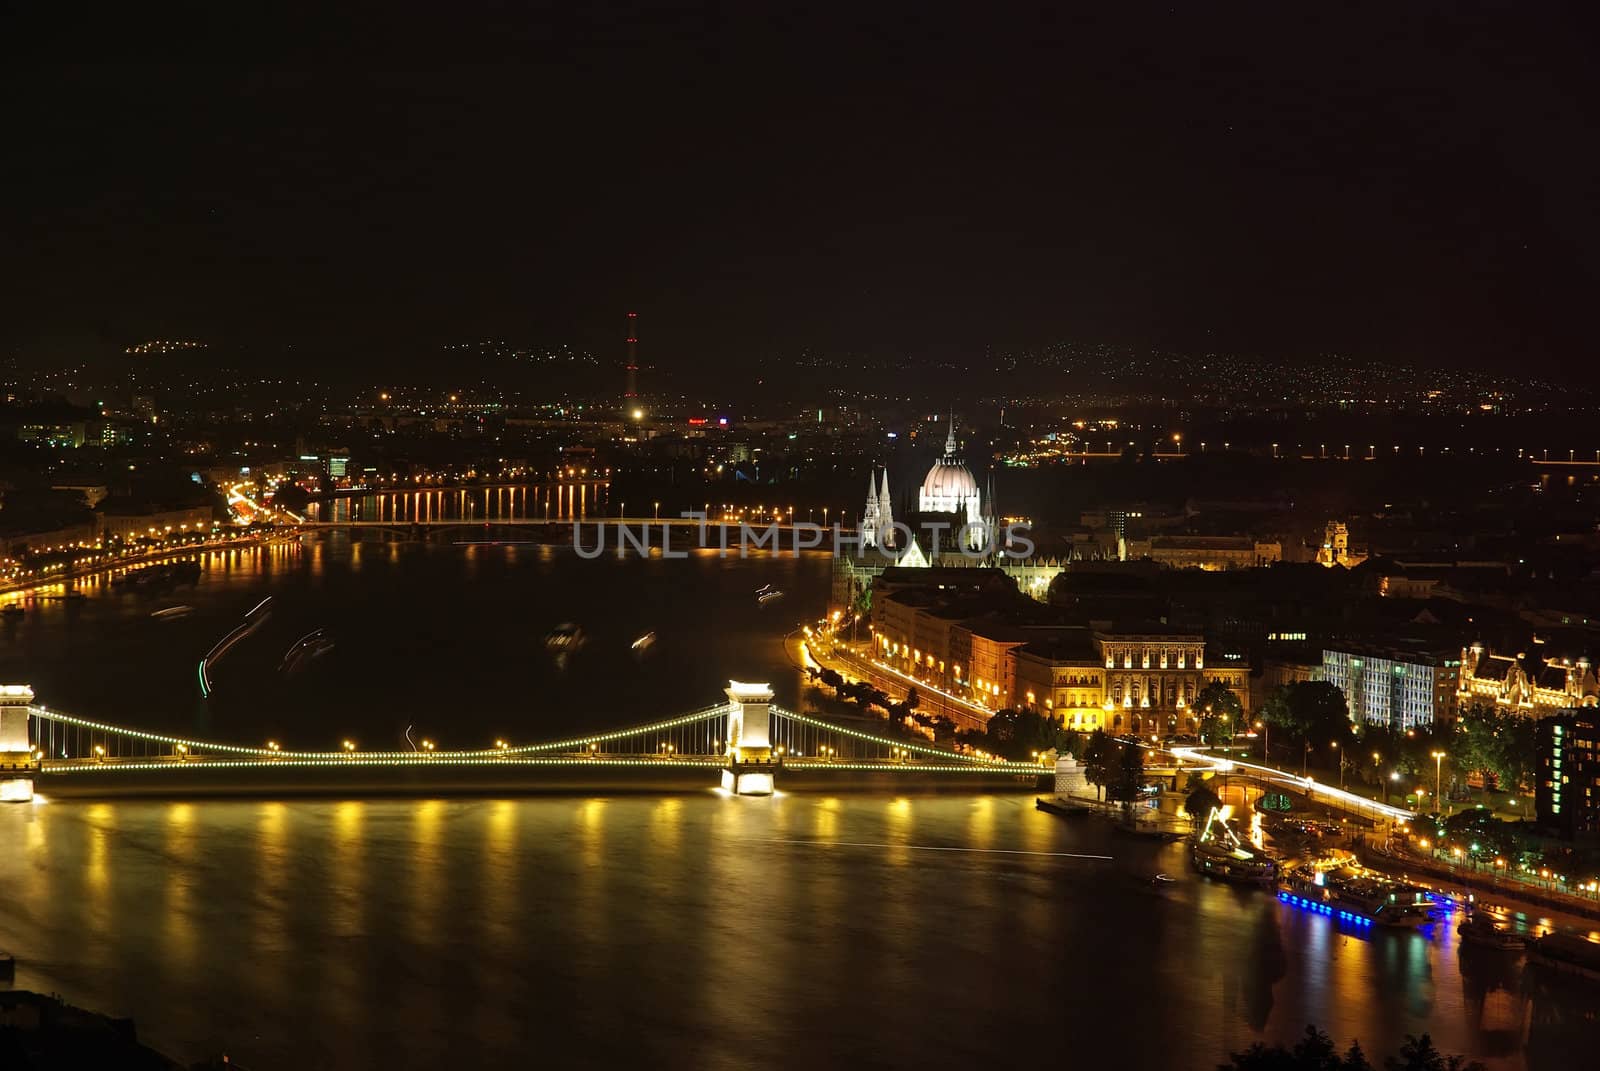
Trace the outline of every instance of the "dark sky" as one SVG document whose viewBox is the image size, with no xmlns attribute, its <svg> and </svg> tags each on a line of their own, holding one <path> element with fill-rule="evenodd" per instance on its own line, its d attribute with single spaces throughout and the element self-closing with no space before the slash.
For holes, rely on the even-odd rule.
<svg viewBox="0 0 1600 1071">
<path fill-rule="evenodd" d="M 358 359 L 413 344 L 485 337 L 614 348 L 623 310 L 637 307 L 657 359 L 728 362 L 748 353 L 881 349 L 915 360 L 1058 342 L 1104 342 L 1296 357 L 1329 352 L 1406 362 L 1580 372 L 1596 342 L 1596 139 L 1591 36 L 1569 9 L 1539 4 L 1256 5 L 1178 2 L 1175 11 L 1114 5 L 797 5 L 785 16 L 749 1 L 705 7 L 587 4 L 554 14 L 529 4 L 386 6 L 294 25 L 231 24 L 236 7 L 211 4 L 205 17 L 95 25 L 94 42 L 20 19 L 10 23 L 0 214 L 5 345 L 37 352 L 59 339 L 178 337 L 344 347 Z"/>
</svg>

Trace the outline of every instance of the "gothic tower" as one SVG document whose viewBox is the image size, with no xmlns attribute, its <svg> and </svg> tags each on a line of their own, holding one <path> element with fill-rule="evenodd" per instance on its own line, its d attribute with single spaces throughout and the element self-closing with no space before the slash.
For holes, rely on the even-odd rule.
<svg viewBox="0 0 1600 1071">
<path fill-rule="evenodd" d="M 879 537 L 882 527 L 879 499 L 876 488 L 875 475 L 869 469 L 869 480 L 867 496 L 859 527 L 859 533 L 862 547 L 879 546 Z"/>
<path fill-rule="evenodd" d="M 892 547 L 894 543 L 894 520 L 888 479 L 887 468 L 883 472 L 882 488 L 879 498 L 879 506 L 880 542 L 882 546 Z"/>
</svg>

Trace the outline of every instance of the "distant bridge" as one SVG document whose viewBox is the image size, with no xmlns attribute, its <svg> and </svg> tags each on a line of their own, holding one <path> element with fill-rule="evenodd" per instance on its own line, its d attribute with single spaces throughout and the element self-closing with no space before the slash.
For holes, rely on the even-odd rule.
<svg viewBox="0 0 1600 1071">
<path fill-rule="evenodd" d="M 832 531 L 832 527 L 804 521 L 757 521 L 736 519 L 710 519 L 702 521 L 696 519 L 641 517 L 569 517 L 565 518 L 445 518 L 382 520 L 347 519 L 343 520 L 310 520 L 295 522 L 294 527 L 312 529 L 341 528 L 357 528 L 524 527 L 552 527 L 569 528 L 578 524 L 588 529 L 603 525 L 608 528 L 625 527 L 635 531 L 666 528 L 685 530 L 726 528 L 735 530 L 747 525 L 753 532 L 764 532 L 772 527 L 780 531 L 807 530 Z M 840 532 L 853 533 L 855 528 L 839 524 Z"/>
<path fill-rule="evenodd" d="M 866 732 L 778 707 L 765 685 L 731 685 L 729 701 L 666 720 L 529 745 L 500 741 L 488 748 L 444 750 L 424 744 L 414 751 L 361 751 L 352 740 L 337 750 L 314 751 L 212 742 L 103 723 L 35 705 L 27 708 L 33 752 L 32 777 L 44 795 L 225 794 L 280 792 L 539 790 L 627 790 L 721 786 L 736 794 L 769 794 L 775 785 L 833 787 L 948 785 L 1033 788 L 1045 770 L 1036 764 L 990 759 Z"/>
</svg>

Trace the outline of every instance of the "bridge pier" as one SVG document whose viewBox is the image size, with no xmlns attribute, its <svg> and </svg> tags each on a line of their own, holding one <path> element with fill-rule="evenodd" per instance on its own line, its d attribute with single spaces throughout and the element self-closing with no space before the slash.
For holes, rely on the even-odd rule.
<svg viewBox="0 0 1600 1071">
<path fill-rule="evenodd" d="M 34 779 L 39 767 L 30 737 L 30 707 L 35 696 L 29 685 L 0 685 L 0 802 L 30 802 L 34 795 Z"/>
<path fill-rule="evenodd" d="M 730 704 L 722 782 L 723 789 L 734 795 L 772 795 L 778 764 L 771 743 L 771 719 L 770 708 L 774 695 L 769 685 L 731 681 L 725 692 Z"/>
</svg>

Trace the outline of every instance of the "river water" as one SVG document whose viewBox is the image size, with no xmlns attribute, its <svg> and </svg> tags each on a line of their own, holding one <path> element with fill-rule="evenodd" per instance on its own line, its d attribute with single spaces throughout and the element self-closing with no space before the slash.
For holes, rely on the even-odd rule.
<svg viewBox="0 0 1600 1071">
<path fill-rule="evenodd" d="M 1260 894 L 1207 883 L 1186 872 L 1181 847 L 1151 845 L 1034 811 L 1029 795 L 801 795 L 729 800 L 709 790 L 680 796 L 316 800 L 58 801 L 0 809 L 0 945 L 18 956 L 17 984 L 138 1021 L 142 1038 L 186 1061 L 222 1051 L 249 1069 L 557 1065 L 707 1068 L 857 1066 L 969 1067 L 998 1062 L 1086 1061 L 1104 1066 L 1205 1068 L 1252 1041 L 1293 1039 L 1310 1021 L 1377 1054 L 1426 1029 L 1441 1046 L 1507 1069 L 1560 1067 L 1599 1041 L 1597 990 L 1460 950 L 1450 925 L 1415 934 L 1352 933 Z M 809 702 L 782 648 L 782 635 L 825 606 L 828 562 L 820 558 L 578 560 L 569 550 L 329 533 L 290 544 L 210 556 L 195 587 L 138 595 L 90 581 L 83 600 L 39 599 L 0 635 L 0 678 L 32 683 L 47 704 L 120 723 L 314 747 L 351 735 L 367 746 L 396 746 L 407 725 L 449 747 L 625 723 L 715 702 L 728 676 L 770 680 L 787 705 Z M 214 695 L 199 698 L 195 662 L 269 593 L 273 618 L 214 667 Z M 313 628 L 327 628 L 336 648 L 296 674 L 279 671 L 285 649 Z M 543 635 L 563 621 L 581 624 L 589 642 L 562 666 L 544 649 Z M 762 608 L 752 593 L 770 582 L 789 595 Z M 164 623 L 149 612 L 178 603 L 195 612 Z M 659 639 L 642 658 L 630 646 L 647 629 Z M 1148 878 L 1164 870 L 1182 879 L 1158 890 Z"/>
</svg>

